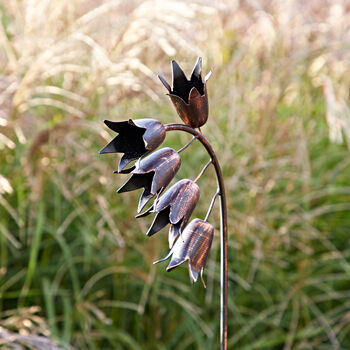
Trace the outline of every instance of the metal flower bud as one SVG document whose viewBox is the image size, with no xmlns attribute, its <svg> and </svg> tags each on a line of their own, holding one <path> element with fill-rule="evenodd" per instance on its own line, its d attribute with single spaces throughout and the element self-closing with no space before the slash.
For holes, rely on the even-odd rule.
<svg viewBox="0 0 350 350">
<path fill-rule="evenodd" d="M 212 243 L 214 232 L 214 227 L 209 223 L 199 219 L 193 219 L 186 227 L 182 233 L 182 237 L 176 241 L 173 247 L 165 258 L 164 258 L 155 262 L 153 264 L 166 260 L 171 256 L 171 260 L 167 268 L 167 272 L 175 268 L 187 260 L 189 261 L 189 269 L 192 282 L 196 282 L 198 278 L 198 274 L 201 274 L 202 281 L 205 287 L 203 279 L 203 273 Z"/>
<path fill-rule="evenodd" d="M 180 167 L 181 161 L 180 155 L 174 150 L 170 148 L 163 148 L 158 150 L 140 161 L 140 162 L 136 164 L 136 168 L 131 172 L 132 174 L 125 184 L 120 187 L 117 192 L 120 193 L 135 190 L 143 187 L 144 189 L 138 205 L 138 213 L 142 210 L 147 203 L 155 194 L 159 194 L 163 189 L 167 187 L 176 174 Z"/>
<path fill-rule="evenodd" d="M 202 59 L 199 57 L 193 69 L 190 80 L 187 79 L 183 71 L 173 59 L 172 64 L 172 89 L 170 86 L 159 74 L 158 77 L 169 92 L 169 96 L 178 114 L 185 124 L 193 128 L 197 128 L 205 124 L 208 118 L 208 100 L 206 83 L 212 72 L 207 73 L 203 83 L 202 74 Z"/>
<path fill-rule="evenodd" d="M 128 121 L 113 122 L 105 119 L 104 123 L 112 130 L 118 132 L 118 135 L 100 151 L 100 154 L 109 153 L 124 153 L 119 163 L 118 172 L 128 173 L 136 167 L 132 167 L 128 169 L 124 169 L 130 162 L 139 158 L 149 153 L 154 150 L 164 141 L 166 133 L 165 128 L 162 123 L 154 119 L 141 119 L 133 120 L 129 119 Z"/>
<path fill-rule="evenodd" d="M 175 240 L 185 227 L 192 214 L 193 211 L 198 201 L 200 194 L 200 190 L 197 184 L 191 180 L 187 179 L 183 179 L 175 184 L 171 187 L 144 213 L 137 216 L 138 217 L 142 217 L 154 212 L 156 215 L 147 233 L 148 236 L 151 236 L 159 231 L 168 224 L 171 224 L 168 237 L 170 249 L 173 245 Z"/>
</svg>

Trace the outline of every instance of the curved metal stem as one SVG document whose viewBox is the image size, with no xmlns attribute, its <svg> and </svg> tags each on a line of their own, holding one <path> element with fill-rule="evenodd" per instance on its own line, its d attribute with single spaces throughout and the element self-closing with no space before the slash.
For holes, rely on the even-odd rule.
<svg viewBox="0 0 350 350">
<path fill-rule="evenodd" d="M 221 256 L 220 267 L 221 275 L 220 279 L 221 283 L 221 294 L 220 292 L 221 300 L 220 331 L 220 350 L 227 350 L 227 209 L 226 198 L 223 175 L 216 155 L 210 143 L 202 133 L 186 125 L 180 124 L 165 124 L 166 131 L 170 131 L 177 130 L 186 132 L 196 136 L 205 148 L 210 156 L 215 169 L 220 195 L 220 212 L 221 216 L 220 220 L 221 224 L 221 232 L 220 236 L 221 250 Z"/>
<path fill-rule="evenodd" d="M 215 203 L 217 197 L 220 193 L 220 191 L 218 188 L 217 191 L 213 197 L 211 201 L 210 205 L 207 211 L 207 213 L 204 220 L 206 222 L 208 219 L 211 213 L 213 207 Z"/>
<path fill-rule="evenodd" d="M 194 137 L 185 145 L 176 152 L 180 153 L 186 149 L 195 141 L 197 137 L 196 136 L 192 136 Z"/>
<path fill-rule="evenodd" d="M 210 160 L 204 167 L 198 175 L 194 180 L 193 180 L 196 184 L 198 180 L 199 180 L 206 170 L 210 165 L 211 163 L 212 165 L 212 159 L 210 159 Z"/>
</svg>

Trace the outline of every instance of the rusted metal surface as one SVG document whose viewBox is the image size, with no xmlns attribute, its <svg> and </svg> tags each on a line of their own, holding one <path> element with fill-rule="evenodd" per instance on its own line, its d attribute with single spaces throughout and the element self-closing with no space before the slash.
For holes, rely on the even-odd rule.
<svg viewBox="0 0 350 350">
<path fill-rule="evenodd" d="M 172 247 L 176 238 L 182 231 L 188 222 L 197 203 L 200 195 L 200 190 L 197 184 L 191 180 L 188 179 L 184 179 L 179 181 L 167 190 L 151 208 L 144 213 L 136 217 L 139 217 L 148 215 L 152 213 L 157 213 L 147 233 L 148 236 L 155 234 L 168 224 L 171 224 L 168 239 L 170 248 Z"/>
<path fill-rule="evenodd" d="M 139 158 L 149 153 L 157 148 L 165 139 L 165 129 L 162 123 L 154 119 L 143 119 L 133 120 L 129 119 L 128 121 L 112 122 L 114 121 L 105 120 L 104 122 L 109 128 L 118 133 L 118 135 L 100 151 L 101 154 L 108 153 L 124 153 L 119 163 L 117 171 L 126 173 L 131 171 L 136 167 L 132 167 L 126 170 L 125 168 L 130 162 Z"/>
<path fill-rule="evenodd" d="M 199 57 L 193 69 L 190 80 L 187 79 L 185 74 L 176 62 L 177 61 L 172 61 L 172 89 L 162 76 L 158 76 L 158 77 L 169 92 L 169 96 L 178 114 L 185 124 L 193 128 L 197 128 L 205 124 L 208 118 L 208 100 L 206 83 L 210 76 L 210 72 L 203 81 L 202 74 L 202 59 Z"/>
<path fill-rule="evenodd" d="M 149 200 L 155 195 L 160 193 L 163 189 L 167 187 L 178 171 L 181 163 L 181 159 L 178 152 L 168 147 L 156 151 L 150 155 L 144 158 L 138 163 L 136 164 L 136 168 L 131 172 L 132 174 L 130 178 L 118 189 L 118 193 L 126 192 L 138 189 L 143 187 L 144 189 L 139 202 L 138 209 L 138 213 L 142 210 Z"/>
<path fill-rule="evenodd" d="M 187 260 L 189 261 L 190 276 L 193 282 L 197 281 L 199 272 L 201 275 L 204 286 L 203 275 L 204 268 L 206 264 L 214 235 L 214 227 L 209 223 L 199 219 L 193 219 L 186 227 L 182 233 L 181 238 L 178 238 L 173 247 L 165 258 L 157 261 L 154 263 L 158 263 L 167 259 L 171 256 L 171 260 L 167 268 L 167 272 L 175 268 Z"/>
</svg>

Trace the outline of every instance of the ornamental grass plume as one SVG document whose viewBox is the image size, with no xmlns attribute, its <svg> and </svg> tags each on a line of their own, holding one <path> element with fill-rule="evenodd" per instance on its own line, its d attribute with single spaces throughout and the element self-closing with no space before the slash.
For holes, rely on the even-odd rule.
<svg viewBox="0 0 350 350">
<path fill-rule="evenodd" d="M 202 79 L 202 59 L 198 58 L 189 80 L 176 62 L 172 60 L 172 88 L 160 75 L 159 78 L 168 91 L 170 99 L 178 114 L 185 124 L 171 124 L 165 125 L 154 119 L 140 119 L 117 122 L 105 121 L 106 125 L 119 134 L 99 153 L 124 153 L 119 163 L 117 173 L 131 173 L 131 177 L 119 188 L 118 193 L 126 192 L 145 188 L 140 198 L 137 210 L 138 214 L 153 197 L 155 201 L 146 211 L 136 216 L 138 218 L 155 213 L 155 217 L 146 235 L 151 236 L 170 224 L 168 239 L 170 251 L 167 257 L 156 262 L 157 263 L 172 257 L 166 271 L 172 270 L 188 259 L 191 282 L 196 282 L 200 273 L 204 287 L 203 273 L 209 253 L 214 234 L 214 227 L 207 221 L 217 197 L 220 196 L 221 208 L 221 292 L 220 340 L 221 349 L 227 349 L 227 211 L 223 177 L 217 157 L 211 145 L 201 131 L 195 129 L 204 125 L 208 118 L 208 100 L 206 83 L 212 72 Z M 181 163 L 180 153 L 186 149 L 196 139 L 203 145 L 210 157 L 209 161 L 194 180 L 188 179 L 182 179 L 174 184 L 162 194 L 176 174 L 180 167 Z M 211 164 L 215 167 L 218 189 L 210 204 L 206 217 L 202 220 L 197 218 L 188 223 L 200 197 L 200 191 L 197 181 Z M 157 149 L 165 139 L 166 133 L 175 130 L 184 132 L 194 135 L 192 139 L 178 151 L 168 148 Z M 137 161 L 130 168 L 124 168 L 133 161 Z"/>
</svg>

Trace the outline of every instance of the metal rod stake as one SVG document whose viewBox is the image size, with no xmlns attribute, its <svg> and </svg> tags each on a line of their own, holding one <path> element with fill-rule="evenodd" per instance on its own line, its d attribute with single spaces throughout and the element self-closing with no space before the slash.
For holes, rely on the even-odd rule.
<svg viewBox="0 0 350 350">
<path fill-rule="evenodd" d="M 196 136 L 205 148 L 210 156 L 215 169 L 220 195 L 220 219 L 221 227 L 220 232 L 221 254 L 220 268 L 221 274 L 220 279 L 221 283 L 220 296 L 221 305 L 220 322 L 220 350 L 227 350 L 227 209 L 226 198 L 223 175 L 216 155 L 210 143 L 202 133 L 186 125 L 180 124 L 167 124 L 165 127 L 166 131 L 172 131 L 177 130 L 186 132 Z"/>
</svg>

